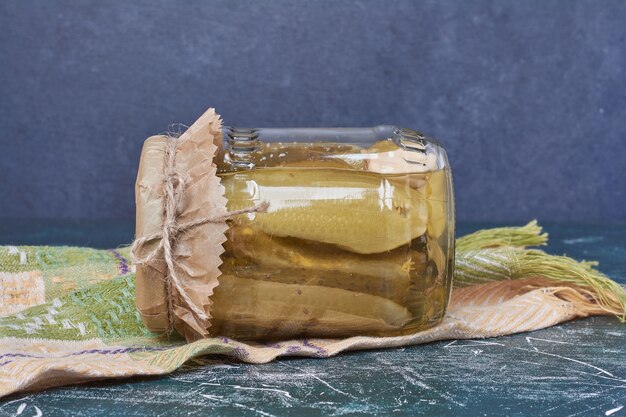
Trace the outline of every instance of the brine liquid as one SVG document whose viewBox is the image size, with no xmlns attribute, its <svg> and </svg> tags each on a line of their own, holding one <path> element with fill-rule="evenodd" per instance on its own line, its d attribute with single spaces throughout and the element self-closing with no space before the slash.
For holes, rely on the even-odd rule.
<svg viewBox="0 0 626 417">
<path fill-rule="evenodd" d="M 295 337 L 342 337 L 356 335 L 392 336 L 411 333 L 428 328 L 440 321 L 444 315 L 451 285 L 450 221 L 451 211 L 448 201 L 448 175 L 444 170 L 406 174 L 383 174 L 357 169 L 305 166 L 263 168 L 220 174 L 230 210 L 251 207 L 263 201 L 270 203 L 267 212 L 242 215 L 230 220 L 219 285 L 213 297 L 212 332 L 241 339 L 281 339 Z"/>
</svg>

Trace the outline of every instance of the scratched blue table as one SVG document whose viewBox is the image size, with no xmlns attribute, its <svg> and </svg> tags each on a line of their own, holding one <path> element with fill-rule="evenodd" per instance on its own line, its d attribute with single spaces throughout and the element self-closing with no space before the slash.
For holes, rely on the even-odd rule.
<svg viewBox="0 0 626 417">
<path fill-rule="evenodd" d="M 142 378 L 53 389 L 44 392 L 7 397 L 0 405 L 0 415 L 43 416 L 302 416 L 410 415 L 603 416 L 626 416 L 626 326 L 611 318 L 592 318 L 568 323 L 541 331 L 491 339 L 468 341 L 449 341 L 399 349 L 348 353 L 331 359 L 284 359 L 265 365 L 248 365 L 220 357 L 207 357 L 194 361 L 169 377 Z M 0 221 L 0 244 L 64 244 L 113 247 L 132 239 L 132 221 L 113 221 L 97 223 Z M 626 226 L 576 225 L 545 225 L 551 236 L 550 252 L 559 254 L 566 253 L 579 259 L 595 259 L 601 262 L 600 270 L 626 284 Z M 459 225 L 460 234 L 490 225 Z"/>
</svg>

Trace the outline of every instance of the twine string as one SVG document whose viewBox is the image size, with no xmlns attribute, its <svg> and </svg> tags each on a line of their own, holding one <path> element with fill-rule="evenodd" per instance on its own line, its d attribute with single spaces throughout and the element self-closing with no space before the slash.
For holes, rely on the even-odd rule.
<svg viewBox="0 0 626 417">
<path fill-rule="evenodd" d="M 209 318 L 205 311 L 197 306 L 195 302 L 190 298 L 176 269 L 173 249 L 178 239 L 179 235 L 202 225 L 210 223 L 221 223 L 236 215 L 266 211 L 269 205 L 266 201 L 252 207 L 231 211 L 218 215 L 203 217 L 180 225 L 177 221 L 179 210 L 184 205 L 184 195 L 186 180 L 177 173 L 175 167 L 176 150 L 180 141 L 170 137 L 165 148 L 164 191 L 164 219 L 161 231 L 135 239 L 131 247 L 131 256 L 135 264 L 149 264 L 162 255 L 167 267 L 165 275 L 165 285 L 169 332 L 174 330 L 174 324 L 175 292 L 179 295 L 185 307 L 195 314 L 199 320 L 204 321 Z M 138 255 L 140 251 L 147 243 L 159 239 L 159 242 L 155 249 L 143 256 Z"/>
</svg>

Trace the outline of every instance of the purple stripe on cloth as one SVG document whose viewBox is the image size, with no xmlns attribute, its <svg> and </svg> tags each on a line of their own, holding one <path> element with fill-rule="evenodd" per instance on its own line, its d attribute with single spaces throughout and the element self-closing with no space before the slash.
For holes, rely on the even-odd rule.
<svg viewBox="0 0 626 417">
<path fill-rule="evenodd" d="M 130 269 L 128 265 L 128 261 L 116 250 L 112 249 L 109 249 L 109 253 L 110 251 L 115 257 L 118 262 L 118 271 L 120 275 L 124 275 L 129 273 Z"/>
<path fill-rule="evenodd" d="M 328 356 L 328 352 L 324 349 L 311 343 L 308 339 L 304 339 L 302 342 L 304 346 L 312 348 L 316 350 L 316 356 L 324 357 Z"/>
<path fill-rule="evenodd" d="M 7 357 L 36 358 L 36 359 L 59 358 L 95 353 L 107 355 L 126 353 L 132 353 L 140 351 L 162 351 L 178 347 L 180 345 L 172 345 L 165 347 L 147 347 L 143 346 L 139 347 L 126 347 L 109 350 L 103 349 L 92 349 L 74 352 L 60 356 L 43 356 L 21 353 L 8 353 L 0 355 L 0 359 Z M 2 363 L 1 366 L 6 363 Z"/>
<path fill-rule="evenodd" d="M 235 356 L 240 358 L 244 358 L 249 356 L 249 353 L 245 348 L 241 347 L 235 347 L 232 352 Z"/>
</svg>

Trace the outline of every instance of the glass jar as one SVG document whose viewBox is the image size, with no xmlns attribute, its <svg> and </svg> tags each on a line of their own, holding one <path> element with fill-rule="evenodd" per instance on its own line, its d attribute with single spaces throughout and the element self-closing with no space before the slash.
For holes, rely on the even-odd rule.
<svg viewBox="0 0 626 417">
<path fill-rule="evenodd" d="M 372 128 L 223 129 L 223 145 L 215 160 L 230 210 L 246 209 L 265 202 L 269 205 L 264 212 L 242 214 L 228 220 L 229 227 L 219 282 L 212 298 L 212 333 L 240 339 L 280 339 L 296 337 L 396 336 L 418 332 L 439 323 L 445 314 L 451 288 L 454 254 L 454 216 L 451 174 L 446 154 L 441 145 L 417 132 L 392 126 L 380 126 Z"/>
</svg>

